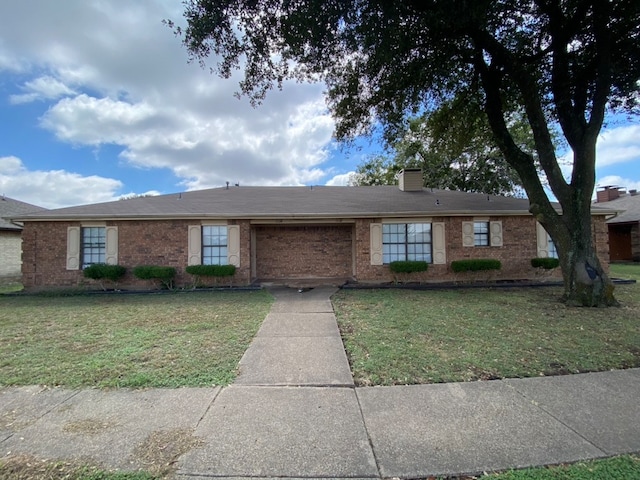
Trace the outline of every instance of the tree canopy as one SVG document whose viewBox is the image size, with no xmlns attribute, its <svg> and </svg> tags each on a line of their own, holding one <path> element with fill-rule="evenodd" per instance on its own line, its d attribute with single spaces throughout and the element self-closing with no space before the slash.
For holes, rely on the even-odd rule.
<svg viewBox="0 0 640 480">
<path fill-rule="evenodd" d="M 459 94 L 453 100 L 444 102 L 435 110 L 408 120 L 405 132 L 397 140 L 390 140 L 388 147 L 389 155 L 380 154 L 372 156 L 359 165 L 351 183 L 359 185 L 396 184 L 398 172 L 405 168 L 422 168 L 425 187 L 497 195 L 522 195 L 523 191 L 518 175 L 507 162 L 495 142 L 482 108 L 472 98 Z M 522 149 L 536 155 L 531 131 L 521 114 L 513 118 L 511 130 Z"/>
<path fill-rule="evenodd" d="M 409 116 L 454 98 L 461 90 L 474 97 L 483 109 L 498 147 L 520 178 L 530 202 L 530 210 L 553 238 L 560 257 L 567 301 L 585 305 L 614 305 L 613 288 L 594 250 L 591 221 L 591 198 L 595 184 L 595 145 L 607 110 L 638 111 L 640 70 L 640 1 L 631 0 L 412 0 L 392 2 L 384 0 L 189 0 L 185 1 L 186 30 L 176 29 L 192 57 L 204 63 L 209 59 L 217 63 L 213 69 L 226 78 L 238 67 L 245 71 L 239 90 L 258 103 L 269 89 L 289 79 L 326 82 L 328 104 L 336 122 L 336 138 L 343 139 L 369 132 L 378 122 L 383 125 L 387 138 L 397 138 Z M 562 209 L 556 209 L 546 194 L 532 155 L 519 146 L 509 125 L 512 114 L 523 111 L 533 134 L 538 163 Z M 573 167 L 569 180 L 562 175 L 552 138 L 552 125 L 557 123 L 573 154 Z"/>
</svg>

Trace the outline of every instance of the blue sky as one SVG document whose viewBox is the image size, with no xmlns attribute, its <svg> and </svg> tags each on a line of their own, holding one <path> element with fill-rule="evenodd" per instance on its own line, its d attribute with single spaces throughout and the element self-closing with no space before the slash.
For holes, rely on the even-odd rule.
<svg viewBox="0 0 640 480">
<path fill-rule="evenodd" d="M 0 194 L 49 208 L 113 200 L 126 195 L 164 193 L 221 186 L 227 181 L 247 185 L 342 185 L 368 152 L 382 151 L 367 141 L 358 142 L 363 148 L 340 149 L 331 138 L 334 124 L 325 107 L 321 85 L 287 83 L 283 91 L 272 91 L 260 108 L 252 109 L 247 100 L 234 98 L 238 79 L 223 80 L 187 60 L 187 54 L 162 19 L 181 20 L 182 4 L 179 0 L 61 0 L 6 0 L 0 6 Z M 611 119 L 598 143 L 597 184 L 640 189 L 640 119 Z"/>
</svg>

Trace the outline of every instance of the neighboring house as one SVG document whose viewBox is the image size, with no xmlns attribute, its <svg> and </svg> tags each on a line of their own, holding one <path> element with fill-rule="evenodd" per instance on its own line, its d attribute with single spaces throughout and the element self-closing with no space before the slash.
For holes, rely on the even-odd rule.
<svg viewBox="0 0 640 480">
<path fill-rule="evenodd" d="M 19 281 L 21 277 L 22 249 L 21 233 L 22 231 L 22 224 L 10 220 L 13 216 L 24 215 L 32 212 L 44 210 L 43 208 L 3 196 L 0 199 L 0 283 L 4 283 L 14 281 Z"/>
<path fill-rule="evenodd" d="M 553 254 L 547 234 L 528 211 L 529 200 L 422 188 L 422 172 L 412 169 L 401 172 L 399 186 L 344 187 L 226 187 L 52 210 L 22 217 L 24 247 L 23 282 L 26 288 L 79 285 L 84 282 L 82 268 L 89 263 L 104 262 L 125 266 L 128 270 L 121 286 L 142 287 L 149 285 L 134 278 L 130 270 L 139 265 L 174 266 L 177 270 L 176 285 L 188 285 L 194 281 L 184 270 L 190 264 L 233 264 L 238 268 L 232 282 L 237 285 L 271 281 L 295 284 L 295 280 L 381 282 L 394 280 L 387 263 L 396 260 L 425 260 L 430 264 L 427 272 L 413 275 L 416 280 L 432 282 L 460 279 L 451 269 L 451 262 L 458 259 L 492 258 L 501 260 L 503 266 L 495 279 L 524 279 L 534 277 L 531 258 Z M 607 266 L 608 256 L 605 216 L 610 210 L 598 210 L 594 215 L 594 237 L 601 260 Z"/>
<path fill-rule="evenodd" d="M 595 205 L 601 206 L 620 211 L 617 215 L 607 221 L 611 261 L 631 261 L 640 262 L 640 196 L 636 190 L 631 190 L 627 193 L 624 189 L 613 186 L 606 186 L 597 191 L 597 201 Z"/>
</svg>

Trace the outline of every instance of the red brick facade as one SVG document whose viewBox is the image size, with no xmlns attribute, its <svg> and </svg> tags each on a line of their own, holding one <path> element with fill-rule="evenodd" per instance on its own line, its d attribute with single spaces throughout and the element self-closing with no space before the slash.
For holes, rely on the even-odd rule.
<svg viewBox="0 0 640 480">
<path fill-rule="evenodd" d="M 349 278 L 353 276 L 353 248 L 352 244 L 353 230 L 351 225 L 344 226 L 307 225 L 303 226 L 255 226 L 256 262 L 256 278 L 271 279 L 294 278 L 326 278 L 330 277 Z"/>
<path fill-rule="evenodd" d="M 232 281 L 235 285 L 246 285 L 257 279 L 314 278 L 336 277 L 367 282 L 393 281 L 388 265 L 371 265 L 370 224 L 381 219 L 355 219 L 338 225 L 307 224 L 293 225 L 253 225 L 247 220 L 227 222 L 240 227 L 240 264 Z M 465 279 L 451 271 L 450 264 L 455 260 L 470 258 L 493 258 L 502 261 L 502 270 L 491 275 L 491 279 L 515 279 L 534 278 L 539 274 L 530 265 L 530 260 L 537 256 L 535 220 L 530 216 L 495 216 L 488 220 L 502 222 L 503 245 L 499 247 L 463 247 L 462 222 L 473 221 L 473 217 L 433 217 L 430 221 L 443 223 L 445 228 L 446 264 L 430 266 L 425 274 L 413 274 L 412 279 L 430 282 Z M 136 279 L 131 272 L 137 265 L 155 265 L 172 266 L 177 269 L 176 285 L 182 287 L 192 285 L 194 280 L 185 270 L 188 260 L 188 226 L 200 223 L 193 220 L 123 220 L 106 222 L 107 226 L 118 226 L 118 264 L 127 267 L 127 274 L 119 284 L 124 288 L 149 288 L 150 283 Z M 32 221 L 25 223 L 23 234 L 23 283 L 27 289 L 58 287 L 71 287 L 93 283 L 84 278 L 81 270 L 66 270 L 67 227 L 80 226 L 80 222 L 56 222 Z M 607 228 L 603 217 L 594 217 L 594 237 L 600 258 L 606 269 L 609 261 Z"/>
</svg>

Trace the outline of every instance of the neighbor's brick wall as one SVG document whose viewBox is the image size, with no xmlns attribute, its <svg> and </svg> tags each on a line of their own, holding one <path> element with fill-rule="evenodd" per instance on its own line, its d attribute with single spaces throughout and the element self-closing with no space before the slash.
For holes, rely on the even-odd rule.
<svg viewBox="0 0 640 480">
<path fill-rule="evenodd" d="M 631 237 L 632 259 L 636 262 L 640 262 L 640 222 L 632 225 L 631 230 Z"/>
<path fill-rule="evenodd" d="M 19 280 L 21 273 L 21 258 L 22 244 L 20 231 L 2 230 L 0 233 L 0 282 Z"/>
<path fill-rule="evenodd" d="M 259 279 L 333 277 L 346 278 L 353 276 L 353 268 L 352 225 L 329 226 L 325 225 L 313 226 L 255 226 L 256 240 L 256 261 L 257 267 L 256 274 Z"/>
<path fill-rule="evenodd" d="M 176 286 L 190 286 L 193 282 L 193 277 L 185 272 L 187 261 L 188 226 L 199 223 L 192 220 L 175 220 L 171 221 L 129 221 L 107 222 L 108 226 L 118 226 L 118 264 L 127 268 L 127 273 L 119 283 L 121 288 L 145 288 L 156 286 L 149 281 L 139 280 L 132 273 L 133 268 L 140 265 L 158 265 L 175 267 L 177 271 L 175 282 Z M 72 287 L 94 283 L 84 278 L 81 270 L 66 270 L 66 253 L 67 227 L 81 225 L 77 222 L 27 222 L 23 231 L 23 282 L 26 289 L 34 289 L 50 287 Z M 249 252 L 250 248 L 250 227 L 248 222 L 237 222 L 241 227 L 241 265 L 232 279 L 234 284 L 244 285 L 250 282 Z"/>
</svg>

